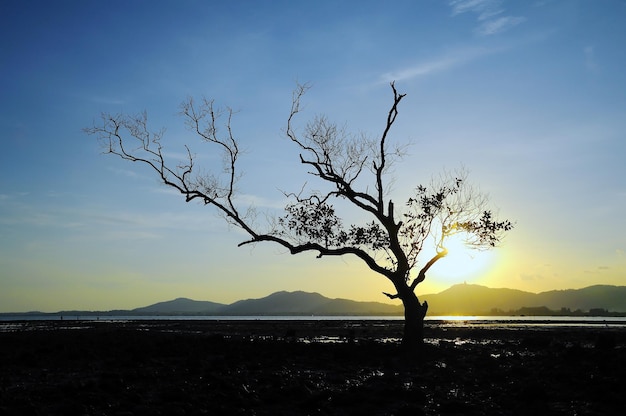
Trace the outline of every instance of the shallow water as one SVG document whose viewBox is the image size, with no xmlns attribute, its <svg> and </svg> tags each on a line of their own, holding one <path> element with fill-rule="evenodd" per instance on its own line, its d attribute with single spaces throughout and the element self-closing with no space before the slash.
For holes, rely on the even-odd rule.
<svg viewBox="0 0 626 416">
<path fill-rule="evenodd" d="M 222 331 L 223 336 L 231 336 L 233 332 L 241 336 L 249 336 L 255 339 L 274 339 L 279 338 L 297 340 L 303 342 L 328 343 L 353 342 L 356 338 L 384 343 L 389 342 L 399 342 L 403 323 L 402 317 L 383 317 L 375 316 L 367 317 L 345 316 L 320 317 L 284 316 L 228 317 L 186 316 L 117 316 L 97 317 L 91 316 L 67 318 L 29 315 L 27 317 L 15 315 L 8 318 L 0 316 L 0 332 L 18 332 L 38 330 L 81 330 L 92 329 L 101 325 L 114 325 L 127 326 L 139 331 L 180 332 L 201 334 L 218 329 Z M 437 342 L 446 338 L 445 331 L 450 330 L 511 330 L 509 331 L 564 329 L 618 329 L 626 328 L 626 317 L 531 317 L 509 316 L 496 317 L 474 316 L 455 316 L 437 317 L 426 318 L 425 327 L 445 332 L 436 339 L 426 338 L 426 342 Z M 260 331 L 246 333 L 246 328 L 259 327 Z M 453 342 L 472 342 L 467 340 Z M 298 328 L 297 334 L 292 328 Z"/>
</svg>

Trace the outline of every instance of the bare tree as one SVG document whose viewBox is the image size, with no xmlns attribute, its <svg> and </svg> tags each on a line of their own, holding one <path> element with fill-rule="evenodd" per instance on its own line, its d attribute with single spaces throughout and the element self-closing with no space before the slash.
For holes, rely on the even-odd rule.
<svg viewBox="0 0 626 416">
<path fill-rule="evenodd" d="M 165 158 L 161 142 L 163 131 L 154 133 L 149 130 L 145 112 L 137 116 L 103 114 L 100 123 L 84 130 L 103 141 L 107 152 L 126 160 L 146 164 L 157 173 L 163 183 L 179 191 L 188 202 L 195 200 L 214 207 L 229 224 L 240 228 L 250 236 L 238 246 L 261 242 L 272 242 L 285 248 L 292 254 L 314 251 L 318 257 L 352 255 L 363 261 L 371 270 L 384 276 L 394 285 L 394 293 L 383 293 L 390 298 L 402 300 L 405 312 L 403 343 L 409 347 L 419 347 L 423 340 L 423 325 L 428 306 L 426 302 L 420 302 L 415 293 L 416 287 L 425 280 L 427 271 L 448 253 L 444 241 L 453 234 L 464 233 L 469 246 L 478 249 L 494 248 L 513 224 L 507 220 L 497 220 L 487 206 L 488 198 L 468 185 L 465 173 L 445 176 L 427 186 L 419 185 L 402 208 L 398 209 L 388 195 L 389 166 L 404 154 L 402 147 L 391 147 L 388 137 L 398 115 L 398 107 L 405 94 L 400 94 L 392 82 L 393 102 L 388 112 L 382 133 L 376 140 L 353 134 L 322 116 L 315 117 L 299 131 L 294 126 L 302 98 L 309 86 L 299 84 L 293 94 L 291 110 L 287 120 L 286 135 L 300 150 L 300 162 L 309 168 L 309 173 L 327 186 L 328 191 L 307 191 L 304 186 L 298 193 L 285 193 L 287 200 L 284 214 L 268 221 L 264 231 L 257 225 L 252 211 L 236 204 L 236 187 L 239 176 L 240 146 L 231 129 L 233 110 L 217 108 L 213 101 L 206 99 L 197 104 L 190 98 L 181 105 L 181 113 L 188 127 L 203 140 L 221 150 L 223 157 L 223 168 L 220 174 L 206 174 L 196 167 L 193 152 L 185 145 L 187 157 L 183 163 L 172 164 Z M 340 199 L 367 214 L 372 220 L 363 224 L 344 224 L 332 203 Z M 427 243 L 436 247 L 435 255 L 420 266 L 420 255 Z"/>
</svg>

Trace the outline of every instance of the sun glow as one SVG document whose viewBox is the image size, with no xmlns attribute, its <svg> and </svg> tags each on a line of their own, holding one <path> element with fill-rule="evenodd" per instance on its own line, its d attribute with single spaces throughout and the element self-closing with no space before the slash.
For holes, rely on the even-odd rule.
<svg viewBox="0 0 626 416">
<path fill-rule="evenodd" d="M 432 268 L 430 272 L 431 276 L 442 282 L 451 283 L 461 283 L 459 281 L 482 276 L 495 264 L 495 255 L 494 250 L 477 250 L 469 248 L 465 243 L 462 234 L 458 234 L 447 237 L 444 246 L 448 249 L 448 254 L 437 262 Z"/>
</svg>

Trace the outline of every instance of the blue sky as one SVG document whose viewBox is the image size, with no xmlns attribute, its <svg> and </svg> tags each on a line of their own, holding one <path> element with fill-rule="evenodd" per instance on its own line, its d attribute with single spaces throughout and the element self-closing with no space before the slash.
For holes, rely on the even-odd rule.
<svg viewBox="0 0 626 416">
<path fill-rule="evenodd" d="M 302 120 L 321 113 L 355 131 L 380 134 L 392 98 L 389 82 L 395 79 L 398 90 L 406 94 L 392 138 L 399 143 L 411 140 L 410 154 L 395 167 L 394 201 L 405 201 L 414 187 L 446 169 L 467 168 L 472 183 L 488 194 L 501 215 L 517 223 L 502 247 L 491 253 L 442 259 L 418 289 L 420 294 L 437 292 L 460 282 L 538 291 L 583 287 L 594 284 L 626 285 L 626 71 L 626 2 L 616 0 L 586 1 L 427 0 L 374 2 L 215 1 L 5 1 L 0 3 L 0 133 L 0 311 L 133 308 L 180 296 L 226 303 L 283 290 L 315 291 L 331 297 L 386 301 L 380 292 L 392 290 L 388 282 L 351 258 L 315 260 L 314 254 L 293 257 L 274 246 L 236 247 L 246 236 L 227 227 L 210 209 L 185 202 L 160 184 L 146 169 L 103 155 L 97 141 L 81 132 L 103 113 L 136 113 L 146 109 L 153 129 L 167 127 L 166 148 L 174 156 L 188 143 L 208 167 L 216 162 L 184 128 L 177 106 L 187 97 L 210 97 L 237 110 L 232 126 L 247 152 L 242 162 L 241 201 L 251 201 L 261 209 L 281 207 L 283 190 L 297 190 L 308 179 L 283 131 L 296 81 L 311 83 Z"/>
</svg>

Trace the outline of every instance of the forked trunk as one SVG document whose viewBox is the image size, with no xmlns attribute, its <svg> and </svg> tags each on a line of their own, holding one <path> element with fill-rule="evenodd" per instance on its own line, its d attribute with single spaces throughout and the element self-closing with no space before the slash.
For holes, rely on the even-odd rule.
<svg viewBox="0 0 626 416">
<path fill-rule="evenodd" d="M 428 307 L 428 302 L 420 303 L 415 293 L 411 290 L 407 290 L 401 298 L 405 312 L 405 321 L 403 339 L 403 346 L 406 348 L 407 352 L 414 353 L 421 353 L 423 345 L 423 338 L 424 320 Z"/>
</svg>

